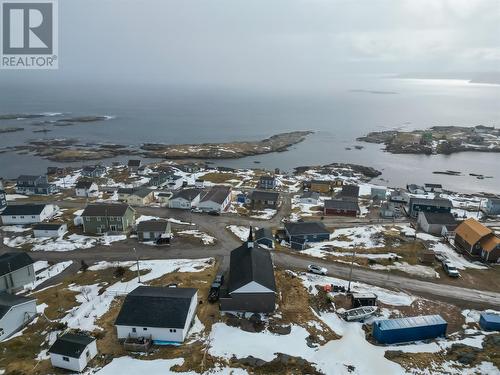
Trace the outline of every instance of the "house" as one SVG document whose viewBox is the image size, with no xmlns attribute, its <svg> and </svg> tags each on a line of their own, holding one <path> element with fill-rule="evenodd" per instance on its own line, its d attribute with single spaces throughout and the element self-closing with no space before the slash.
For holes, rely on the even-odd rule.
<svg viewBox="0 0 500 375">
<path fill-rule="evenodd" d="M 446 227 L 447 231 L 454 231 L 457 225 L 454 215 L 449 212 L 438 213 L 423 211 L 418 212 L 417 223 L 420 228 L 425 232 L 430 234 L 439 235 L 443 234 L 443 227 Z"/>
<path fill-rule="evenodd" d="M 393 202 L 385 202 L 381 205 L 380 210 L 380 216 L 383 218 L 389 219 L 391 218 L 395 218 L 399 216 L 399 208 L 397 208 L 395 203 Z"/>
<path fill-rule="evenodd" d="M 139 286 L 127 295 L 115 322 L 118 339 L 149 337 L 154 341 L 160 341 L 164 343 L 179 343 L 183 342 L 194 319 L 198 302 L 197 297 L 197 289 L 191 288 L 182 288 Z"/>
<path fill-rule="evenodd" d="M 0 292 L 8 292 L 10 293 L 19 291 L 26 285 L 35 281 L 35 273 L 32 259 L 26 252 L 8 252 L 0 256 Z"/>
<path fill-rule="evenodd" d="M 311 180 L 309 186 L 309 191 L 311 191 L 319 193 L 329 193 L 331 190 L 331 182 L 328 180 Z"/>
<path fill-rule="evenodd" d="M 72 371 L 80 372 L 84 370 L 89 362 L 97 355 L 96 338 L 84 334 L 66 333 L 57 338 L 48 351 L 52 366 Z"/>
<path fill-rule="evenodd" d="M 86 206 L 81 216 L 83 223 L 83 231 L 88 234 L 101 234 L 109 232 L 114 233 L 127 233 L 135 221 L 135 210 L 127 204 L 112 204 L 100 203 L 98 204 L 90 204 Z"/>
<path fill-rule="evenodd" d="M 67 230 L 67 224 L 63 223 L 38 223 L 33 226 L 34 237 L 37 238 L 51 237 L 54 238 L 61 237 Z"/>
<path fill-rule="evenodd" d="M 156 192 L 156 199 L 159 204 L 163 207 L 168 206 L 168 203 L 173 194 L 172 192 L 168 192 L 160 191 L 161 192 Z"/>
<path fill-rule="evenodd" d="M 136 230 L 139 241 L 155 241 L 161 238 L 171 238 L 171 225 L 169 221 L 165 220 L 148 220 L 146 221 L 142 221 L 137 224 L 137 228 Z"/>
<path fill-rule="evenodd" d="M 360 190 L 358 185 L 343 185 L 340 193 L 338 196 L 340 199 L 348 201 L 353 201 L 357 202 L 359 198 L 359 190 Z"/>
<path fill-rule="evenodd" d="M 424 187 L 414 184 L 408 184 L 407 187 L 408 192 L 412 194 L 425 194 L 425 192 Z"/>
<path fill-rule="evenodd" d="M 84 166 L 81 171 L 81 175 L 85 177 L 95 178 L 100 177 L 101 177 L 106 173 L 106 169 L 104 166 L 98 165 L 94 165 L 90 166 Z"/>
<path fill-rule="evenodd" d="M 138 172 L 140 167 L 141 167 L 141 160 L 133 159 L 129 159 L 127 165 L 128 171 L 131 173 L 136 173 Z"/>
<path fill-rule="evenodd" d="M 330 236 L 330 232 L 325 226 L 322 222 L 287 222 L 284 226 L 286 237 L 292 248 L 300 250 L 304 249 L 307 242 L 319 242 L 329 240 Z"/>
<path fill-rule="evenodd" d="M 205 187 L 205 181 L 203 179 L 199 178 L 196 179 L 194 184 L 195 188 L 199 188 L 201 189 Z"/>
<path fill-rule="evenodd" d="M 49 184 L 47 175 L 22 175 L 17 178 L 16 187 L 16 193 L 20 194 L 29 195 L 49 195 L 53 194 L 57 192 L 57 188 L 55 184 Z"/>
<path fill-rule="evenodd" d="M 126 197 L 124 201 L 128 204 L 132 206 L 145 206 L 155 201 L 154 191 L 146 188 L 137 188 L 132 190 L 130 194 Z M 120 188 L 118 192 L 120 195 Z"/>
<path fill-rule="evenodd" d="M 418 214 L 420 211 L 436 213 L 442 213 L 451 212 L 452 204 L 451 200 L 445 199 L 431 199 L 411 197 L 409 201 L 408 215 L 413 218 L 417 218 Z"/>
<path fill-rule="evenodd" d="M 265 175 L 264 176 L 260 176 L 257 186 L 258 189 L 272 190 L 276 188 L 276 186 L 277 182 L 275 176 Z"/>
<path fill-rule="evenodd" d="M 222 311 L 231 311 L 261 313 L 270 313 L 275 310 L 276 290 L 276 286 L 272 259 L 269 251 L 260 247 L 254 247 L 252 228 L 250 228 L 250 232 L 248 240 L 239 247 L 231 251 L 230 256 L 230 260 L 229 279 L 227 288 L 221 292 L 220 307 Z"/>
<path fill-rule="evenodd" d="M 373 324 L 373 336 L 380 344 L 390 344 L 414 341 L 421 341 L 435 338 L 446 335 L 447 323 L 440 315 L 429 315 L 425 316 L 408 317 L 395 319 L 376 320 Z"/>
<path fill-rule="evenodd" d="M 424 191 L 427 193 L 431 193 L 429 192 L 436 193 L 441 193 L 443 192 L 443 188 L 441 184 L 425 183 L 424 186 Z"/>
<path fill-rule="evenodd" d="M 360 213 L 360 209 L 357 201 L 352 200 L 334 199 L 324 200 L 324 216 L 345 216 L 356 217 Z"/>
<path fill-rule="evenodd" d="M 486 214 L 491 215 L 500 215 L 500 198 L 488 198 L 485 209 L 484 210 Z"/>
<path fill-rule="evenodd" d="M 21 329 L 33 319 L 37 315 L 36 306 L 36 299 L 11 294 L 4 292 L 0 292 L 0 342 L 6 339 Z"/>
<path fill-rule="evenodd" d="M 456 227 L 454 243 L 456 248 L 466 252 L 473 256 L 480 256 L 484 261 L 491 262 L 498 262 L 500 255 L 500 239 L 494 234 L 492 230 L 472 218 L 469 218 Z"/>
<path fill-rule="evenodd" d="M 232 188 L 227 186 L 212 186 L 209 190 L 201 199 L 198 205 L 198 208 L 204 211 L 211 212 L 222 212 L 226 210 L 229 206 L 231 202 L 232 196 Z"/>
<path fill-rule="evenodd" d="M 252 208 L 275 208 L 278 206 L 279 194 L 278 192 L 267 191 L 263 191 L 253 190 L 250 196 L 250 200 Z"/>
<path fill-rule="evenodd" d="M 166 181 L 165 185 L 171 190 L 177 190 L 183 187 L 184 186 L 184 182 L 183 177 L 172 173 L 166 175 Z"/>
<path fill-rule="evenodd" d="M 392 192 L 391 193 L 389 200 L 391 202 L 399 204 L 403 204 L 405 205 L 409 203 L 409 197 L 407 193 L 399 189 Z"/>
<path fill-rule="evenodd" d="M 255 243 L 258 245 L 262 245 L 268 248 L 274 248 L 274 238 L 272 234 L 272 230 L 269 228 L 259 228 L 259 229 L 255 231 Z"/>
<path fill-rule="evenodd" d="M 386 199 L 387 191 L 388 190 L 384 187 L 376 186 L 378 187 L 372 186 L 370 195 L 371 199 L 377 199 L 383 201 Z"/>
<path fill-rule="evenodd" d="M 319 200 L 320 195 L 318 192 L 314 191 L 305 191 L 299 198 L 299 202 L 302 204 L 312 204 L 317 205 Z"/>
<path fill-rule="evenodd" d="M 59 210 L 58 206 L 50 204 L 16 204 L 12 205 L 8 205 L 0 215 L 3 225 L 22 225 L 39 223 L 50 218 Z"/>
<path fill-rule="evenodd" d="M 5 191 L 0 188 L 0 214 L 7 206 L 6 194 Z"/>
<path fill-rule="evenodd" d="M 171 208 L 186 209 L 190 209 L 197 206 L 200 201 L 201 196 L 203 189 L 189 188 L 188 189 L 184 189 L 174 194 L 170 199 L 168 203 L 168 207 Z"/>
<path fill-rule="evenodd" d="M 98 185 L 94 182 L 90 180 L 83 179 L 79 179 L 81 180 L 78 180 L 75 186 L 75 195 L 78 197 L 97 197 L 99 194 L 99 190 Z"/>
</svg>

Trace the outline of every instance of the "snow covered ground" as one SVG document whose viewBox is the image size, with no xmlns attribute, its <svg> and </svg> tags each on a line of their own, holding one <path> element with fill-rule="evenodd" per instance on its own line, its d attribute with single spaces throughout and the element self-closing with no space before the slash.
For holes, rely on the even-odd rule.
<svg viewBox="0 0 500 375">
<path fill-rule="evenodd" d="M 17 248 L 21 248 L 27 246 L 31 246 L 31 251 L 71 251 L 79 249 L 86 249 L 94 247 L 98 245 L 103 245 L 108 246 L 117 241 L 122 241 L 126 239 L 126 235 L 105 235 L 98 237 L 89 236 L 74 234 L 68 236 L 64 235 L 57 238 L 35 238 L 31 235 L 26 236 L 4 237 L 3 242 L 6 246 Z"/>
<path fill-rule="evenodd" d="M 249 227 L 243 226 L 234 225 L 230 225 L 226 227 L 226 228 L 242 241 L 246 241 L 248 239 L 249 233 L 250 232 Z"/>
<path fill-rule="evenodd" d="M 183 230 L 177 232 L 177 235 L 186 236 L 191 236 L 195 238 L 199 238 L 205 246 L 206 245 L 210 245 L 215 243 L 216 239 L 212 236 L 204 232 L 197 230 Z"/>
<path fill-rule="evenodd" d="M 36 274 L 36 279 L 34 282 L 24 285 L 23 290 L 32 290 L 44 282 L 62 272 L 74 262 L 72 261 L 66 261 L 54 264 L 55 265 L 49 265 L 47 261 L 38 261 L 33 264 L 34 270 Z"/>
<path fill-rule="evenodd" d="M 256 219 L 269 220 L 275 216 L 277 212 L 277 210 L 267 208 L 269 209 L 265 209 L 258 211 L 254 211 L 252 215 L 250 215 L 250 217 Z"/>
</svg>

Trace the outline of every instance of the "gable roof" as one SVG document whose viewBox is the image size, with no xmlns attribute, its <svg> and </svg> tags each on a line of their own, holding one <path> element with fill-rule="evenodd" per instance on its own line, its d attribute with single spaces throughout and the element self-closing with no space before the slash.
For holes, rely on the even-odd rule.
<svg viewBox="0 0 500 375">
<path fill-rule="evenodd" d="M 421 212 L 428 224 L 436 224 L 451 225 L 456 224 L 456 220 L 452 213 L 448 212 L 440 213 L 436 213 L 424 211 L 421 211 Z"/>
<path fill-rule="evenodd" d="M 133 210 L 129 205 L 125 204 L 106 204 L 100 203 L 102 204 L 91 204 L 87 205 L 83 212 L 81 216 L 83 217 L 88 216 L 124 216 L 128 208 L 129 209 Z"/>
<path fill-rule="evenodd" d="M 79 179 L 81 180 L 78 180 L 75 186 L 76 189 L 87 189 L 91 188 L 91 187 L 94 183 L 93 181 L 84 179 Z"/>
<path fill-rule="evenodd" d="M 1 214 L 6 216 L 19 215 L 39 215 L 43 211 L 46 206 L 45 204 L 16 204 L 12 205 L 8 205 L 5 209 Z"/>
<path fill-rule="evenodd" d="M 33 259 L 25 252 L 10 252 L 4 254 L 0 256 L 0 277 L 11 272 L 22 268 L 34 263 Z"/>
<path fill-rule="evenodd" d="M 34 225 L 33 224 L 33 229 L 36 230 L 57 230 L 63 226 L 64 225 L 66 224 L 62 223 L 39 223 Z"/>
<path fill-rule="evenodd" d="M 292 236 L 302 235 L 323 234 L 330 234 L 330 232 L 325 226 L 322 222 L 289 222 L 285 224 L 285 229 L 288 234 Z"/>
<path fill-rule="evenodd" d="M 3 318 L 12 307 L 22 304 L 26 302 L 35 300 L 35 298 L 30 298 L 16 295 L 10 294 L 6 292 L 0 292 L 0 319 Z"/>
<path fill-rule="evenodd" d="M 471 245 L 475 244 L 484 237 L 492 233 L 491 229 L 488 228 L 473 218 L 469 218 L 461 223 L 456 229 L 456 235 L 460 236 L 466 242 Z"/>
<path fill-rule="evenodd" d="M 272 232 L 270 228 L 261 228 L 255 231 L 255 241 L 258 241 L 262 239 L 273 239 L 273 237 Z"/>
<path fill-rule="evenodd" d="M 184 328 L 193 296 L 195 296 L 197 289 L 191 288 L 177 288 L 161 287 L 139 286 L 127 295 L 118 316 L 115 321 L 115 325 L 169 328 L 176 328 L 180 329 Z"/>
<path fill-rule="evenodd" d="M 141 164 L 141 160 L 135 159 L 130 159 L 128 162 L 128 166 L 131 167 L 139 167 Z"/>
<path fill-rule="evenodd" d="M 51 347 L 48 352 L 51 353 L 62 355 L 73 358 L 79 358 L 89 344 L 96 340 L 95 338 L 87 335 L 81 334 L 66 333 L 58 338 Z"/>
<path fill-rule="evenodd" d="M 358 198 L 359 194 L 359 186 L 357 185 L 343 185 L 342 188 L 342 190 L 340 194 L 343 197 L 347 197 Z"/>
<path fill-rule="evenodd" d="M 168 221 L 164 220 L 149 220 L 145 221 L 142 221 L 137 224 L 137 232 L 165 232 L 168 224 Z"/>
<path fill-rule="evenodd" d="M 40 178 L 45 178 L 45 176 L 43 175 L 20 175 L 17 179 L 18 183 L 20 181 L 34 181 Z"/>
<path fill-rule="evenodd" d="M 231 188 L 226 186 L 214 186 L 209 190 L 201 200 L 201 202 L 205 202 L 209 201 L 221 204 L 223 203 L 231 192 Z"/>
<path fill-rule="evenodd" d="M 356 212 L 360 211 L 359 205 L 358 205 L 357 201 L 351 200 L 335 199 L 331 199 L 329 200 L 325 200 L 324 203 L 324 208 L 327 209 L 335 209 L 339 210 L 356 211 Z"/>
<path fill-rule="evenodd" d="M 309 198 L 317 200 L 319 199 L 320 195 L 318 192 L 310 191 L 305 191 L 307 192 L 303 192 L 303 194 L 299 197 L 302 199 L 307 199 Z"/>
<path fill-rule="evenodd" d="M 430 199 L 414 197 L 411 197 L 409 202 L 410 204 L 410 209 L 413 204 L 432 206 L 437 207 L 453 208 L 451 201 L 447 199 L 442 198 Z"/>
<path fill-rule="evenodd" d="M 170 198 L 171 200 L 179 198 L 184 199 L 190 201 L 194 200 L 197 196 L 201 194 L 202 190 L 203 189 L 191 188 L 187 188 L 189 189 L 184 189 L 176 193 Z"/>
<path fill-rule="evenodd" d="M 133 190 L 133 191 L 130 195 L 136 196 L 142 198 L 144 198 L 153 193 L 153 190 L 152 190 L 145 188 L 140 188 Z"/>
<path fill-rule="evenodd" d="M 254 190 L 251 194 L 251 198 L 252 200 L 265 201 L 277 201 L 279 196 L 278 192 L 267 191 Z"/>
<path fill-rule="evenodd" d="M 239 247 L 231 251 L 230 256 L 230 270 L 228 286 L 228 292 L 231 293 L 244 286 L 252 282 L 256 282 L 262 286 L 275 292 L 276 290 L 274 271 L 271 256 L 268 250 L 258 247 L 249 247 L 247 241 Z"/>
<path fill-rule="evenodd" d="M 492 234 L 481 240 L 481 246 L 486 252 L 490 252 L 500 245 L 500 238 Z"/>
</svg>

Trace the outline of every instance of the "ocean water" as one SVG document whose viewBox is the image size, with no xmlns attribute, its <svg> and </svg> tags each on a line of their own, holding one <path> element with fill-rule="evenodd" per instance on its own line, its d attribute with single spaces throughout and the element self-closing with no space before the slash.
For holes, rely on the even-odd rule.
<svg viewBox="0 0 500 375">
<path fill-rule="evenodd" d="M 292 147 L 289 151 L 233 160 L 213 161 L 218 165 L 237 167 L 260 167 L 290 170 L 297 166 L 322 164 L 334 162 L 349 162 L 375 167 L 383 172 L 384 185 L 403 186 L 409 183 L 438 182 L 453 190 L 466 192 L 483 191 L 500 193 L 500 153 L 462 153 L 450 155 L 394 155 L 381 151 L 382 146 L 357 142 L 356 138 L 369 132 L 390 129 L 415 129 L 438 125 L 474 126 L 478 124 L 500 126 L 500 85 L 474 84 L 456 80 L 421 80 L 372 78 L 332 82 L 331 89 L 320 92 L 266 92 L 220 89 L 182 89 L 157 85 L 134 87 L 127 86 L 83 85 L 45 87 L 8 87 L 9 96 L 0 93 L 0 114 L 19 113 L 63 113 L 70 116 L 85 115 L 113 115 L 111 120 L 65 127 L 46 126 L 53 131 L 47 134 L 32 132 L 40 127 L 30 125 L 34 120 L 0 121 L 0 127 L 21 126 L 26 129 L 22 132 L 0 134 L 0 149 L 37 139 L 76 138 L 83 142 L 106 142 L 135 145 L 146 142 L 185 143 L 219 142 L 261 139 L 280 132 L 299 130 L 316 131 L 307 140 Z M 43 173 L 47 166 L 55 163 L 32 156 L 8 152 L 0 154 L 0 176 L 12 178 L 21 173 Z M 455 170 L 463 172 L 463 176 L 435 175 L 432 171 Z M 471 177 L 469 173 L 483 174 L 494 178 L 481 180 Z M 345 150 L 355 145 L 365 146 L 362 150 Z"/>
</svg>

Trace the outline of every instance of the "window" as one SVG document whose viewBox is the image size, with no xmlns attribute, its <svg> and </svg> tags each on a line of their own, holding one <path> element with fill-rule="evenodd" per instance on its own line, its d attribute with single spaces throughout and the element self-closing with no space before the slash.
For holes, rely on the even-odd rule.
<svg viewBox="0 0 500 375">
<path fill-rule="evenodd" d="M 21 219 L 24 219 L 24 216 L 20 216 Z"/>
<path fill-rule="evenodd" d="M 132 332 L 135 333 L 136 333 L 136 328 L 132 328 Z"/>
<path fill-rule="evenodd" d="M 68 362 L 69 362 L 69 358 L 64 356 L 62 357 L 63 361 Z"/>
<path fill-rule="evenodd" d="M 89 217 L 87 217 L 85 218 L 87 222 L 90 222 L 91 220 L 91 218 Z"/>
<path fill-rule="evenodd" d="M 175 334 L 176 330 L 177 329 L 170 329 L 168 330 L 172 333 L 173 331 Z"/>
<path fill-rule="evenodd" d="M 35 219 L 35 216 L 30 217 L 33 219 Z"/>
<path fill-rule="evenodd" d="M 90 358 L 90 353 L 88 349 L 86 352 L 86 357 L 89 358 Z"/>
<path fill-rule="evenodd" d="M 147 331 L 148 329 L 149 328 L 145 327 L 144 326 L 143 331 Z"/>
<path fill-rule="evenodd" d="M 101 217 L 97 217 L 97 221 L 101 221 Z"/>
</svg>

